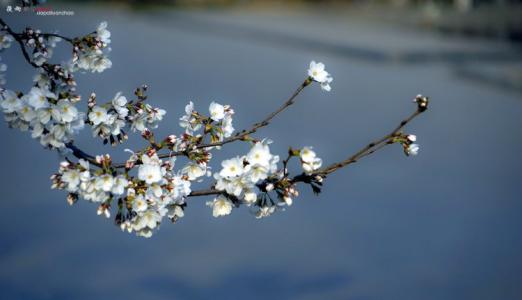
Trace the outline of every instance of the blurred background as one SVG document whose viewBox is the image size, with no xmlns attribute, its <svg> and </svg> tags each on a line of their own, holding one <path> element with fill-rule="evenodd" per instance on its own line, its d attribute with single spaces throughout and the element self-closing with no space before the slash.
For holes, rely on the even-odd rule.
<svg viewBox="0 0 522 300">
<path fill-rule="evenodd" d="M 303 187 L 300 196 L 287 211 L 258 221 L 244 207 L 223 218 L 213 218 L 204 198 L 189 199 L 185 217 L 173 225 L 166 222 L 150 240 L 119 232 L 112 221 L 96 216 L 96 206 L 82 201 L 72 208 L 67 205 L 64 192 L 50 189 L 49 176 L 57 170 L 60 159 L 56 153 L 44 149 L 27 135 L 0 125 L 2 165 L 0 211 L 0 299 L 355 299 L 522 299 L 522 98 L 521 1 L 494 0 L 416 1 L 314 1 L 181 0 L 175 1 L 48 1 L 41 7 L 74 12 L 74 16 L 36 16 L 34 12 L 6 13 L 7 0 L 2 2 L 0 16 L 18 32 L 27 26 L 75 37 L 92 31 L 102 21 L 108 21 L 112 37 L 112 68 L 99 75 L 77 74 L 79 90 L 85 99 L 94 90 L 100 101 L 111 99 L 118 90 L 129 96 L 141 84 L 148 83 L 151 104 L 168 110 L 157 135 L 179 134 L 178 120 L 187 102 L 192 100 L 200 111 L 206 111 L 211 100 L 230 104 L 236 110 L 235 127 L 239 130 L 264 117 L 288 97 L 305 77 L 310 60 L 323 61 L 334 78 L 330 94 L 315 86 L 305 89 L 297 104 L 256 135 L 273 139 L 272 151 L 284 155 L 288 147 L 312 145 L 326 163 L 340 160 L 391 129 L 414 109 L 411 99 L 419 93 L 432 97 L 430 110 L 410 125 L 405 132 L 416 134 L 422 149 L 417 157 L 405 158 L 399 145 L 390 147 L 330 176 L 319 198 Z M 7 66 L 7 88 L 29 91 L 34 73 L 14 44 L 0 55 Z M 124 149 L 142 146 L 140 137 L 132 136 L 127 144 L 113 149 L 92 138 L 87 128 L 77 139 L 77 144 L 92 154 L 110 153 L 119 160 L 125 157 Z M 215 154 L 214 169 L 220 160 L 246 152 L 246 145 L 233 145 Z M 69 46 L 63 43 L 54 56 L 57 62 L 70 58 Z"/>
</svg>

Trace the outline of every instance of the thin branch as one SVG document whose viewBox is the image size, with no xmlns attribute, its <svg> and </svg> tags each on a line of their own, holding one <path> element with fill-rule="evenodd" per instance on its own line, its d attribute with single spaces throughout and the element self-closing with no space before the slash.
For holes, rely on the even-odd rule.
<svg viewBox="0 0 522 300">
<path fill-rule="evenodd" d="M 278 109 L 270 114 L 263 120 L 252 125 L 250 129 L 241 131 L 237 133 L 233 136 L 225 139 L 223 141 L 205 144 L 199 145 L 197 147 L 198 149 L 219 146 L 233 142 L 239 140 L 245 139 L 249 135 L 256 132 L 257 130 L 270 124 L 271 120 L 290 106 L 295 103 L 295 98 L 299 95 L 302 90 L 312 82 L 308 77 L 297 89 L 290 97 L 290 98 L 283 103 Z"/>
<path fill-rule="evenodd" d="M 271 113 L 261 121 L 253 124 L 251 128 L 243 130 L 237 133 L 233 136 L 225 139 L 223 141 L 205 144 L 201 144 L 194 147 L 197 149 L 202 149 L 212 147 L 221 146 L 238 140 L 242 140 L 246 138 L 251 134 L 256 132 L 257 130 L 270 124 L 271 120 L 290 106 L 295 103 L 295 100 L 302 90 L 312 82 L 308 77 L 285 102 L 276 110 Z M 169 158 L 175 156 L 187 155 L 187 151 L 177 151 L 158 155 L 159 158 Z M 114 168 L 124 168 L 126 163 L 118 163 L 113 165 Z"/>
<path fill-rule="evenodd" d="M 40 66 L 33 62 L 30 57 L 25 47 L 24 41 L 23 40 L 18 33 L 14 32 L 3 20 L 4 19 L 0 18 L 0 25 L 2 26 L 2 30 L 4 30 L 10 34 L 17 42 L 20 46 L 23 55 L 26 61 L 31 65 L 36 68 L 40 68 L 43 66 Z"/>
<path fill-rule="evenodd" d="M 96 160 L 95 157 L 85 152 L 74 145 L 72 141 L 65 144 L 65 146 L 72 151 L 72 153 L 75 157 L 79 159 L 83 159 L 96 166 L 101 167 L 101 163 L 100 165 Z"/>
<path fill-rule="evenodd" d="M 334 172 L 348 165 L 357 162 L 361 158 L 365 157 L 390 144 L 391 140 L 398 135 L 401 130 L 416 117 L 421 114 L 424 110 L 418 109 L 407 118 L 400 122 L 400 123 L 393 131 L 381 138 L 373 142 L 372 142 L 344 160 L 330 165 L 315 172 L 311 175 L 306 175 L 310 177 L 318 175 L 325 176 Z"/>
<path fill-rule="evenodd" d="M 393 131 L 381 138 L 369 144 L 361 149 L 351 156 L 344 160 L 330 165 L 317 171 L 312 174 L 300 174 L 288 180 L 292 183 L 296 183 L 301 182 L 306 183 L 310 183 L 313 178 L 318 175 L 323 177 L 351 164 L 356 162 L 363 157 L 368 156 L 385 147 L 386 146 L 391 144 L 391 140 L 398 135 L 400 131 L 416 117 L 426 110 L 424 109 L 418 109 L 407 118 L 400 122 L 400 123 Z M 224 194 L 226 195 L 226 191 L 220 191 L 213 188 L 209 189 L 192 191 L 189 197 L 191 197 Z M 285 168 L 291 156 L 290 155 L 282 162 Z"/>
<path fill-rule="evenodd" d="M 188 196 L 189 197 L 193 197 L 204 196 L 213 195 L 226 194 L 224 191 L 220 191 L 213 188 L 209 189 L 199 190 L 196 190 L 191 192 Z"/>
</svg>

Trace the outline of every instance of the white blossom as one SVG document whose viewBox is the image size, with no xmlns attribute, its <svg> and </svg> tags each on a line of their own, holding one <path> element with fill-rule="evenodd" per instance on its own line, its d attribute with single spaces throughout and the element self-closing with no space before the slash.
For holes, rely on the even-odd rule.
<svg viewBox="0 0 522 300">
<path fill-rule="evenodd" d="M 156 183 L 162 180 L 162 171 L 161 167 L 160 162 L 156 154 L 152 158 L 145 154 L 140 157 L 143 163 L 139 166 L 138 171 L 138 178 L 144 181 L 148 184 Z"/>
<path fill-rule="evenodd" d="M 127 107 L 126 106 L 127 102 L 128 102 L 125 96 L 121 95 L 121 92 L 118 92 L 112 101 L 112 104 L 115 109 L 120 117 L 123 118 L 125 118 L 128 114 L 129 111 Z"/>
<path fill-rule="evenodd" d="M 177 176 L 174 176 L 169 180 L 172 188 L 172 190 L 169 196 L 175 200 L 181 200 L 185 197 L 191 193 L 191 183 L 189 180 L 185 180 L 183 176 L 179 175 L 175 175 Z"/>
<path fill-rule="evenodd" d="M 272 157 L 270 153 L 269 146 L 266 144 L 261 142 L 257 142 L 251 149 L 247 155 L 246 159 L 249 163 L 253 165 L 257 165 L 265 167 L 267 167 L 270 165 L 270 161 Z"/>
<path fill-rule="evenodd" d="M 122 175 L 118 175 L 118 176 L 114 178 L 113 184 L 111 192 L 115 195 L 120 195 L 124 194 L 125 189 L 128 185 L 128 180 Z"/>
<path fill-rule="evenodd" d="M 36 114 L 34 110 L 31 106 L 27 105 L 23 105 L 17 112 L 20 116 L 21 119 L 29 123 L 30 122 L 36 117 Z"/>
<path fill-rule="evenodd" d="M 178 205 L 170 205 L 166 208 L 168 209 L 167 216 L 169 218 L 172 220 L 176 220 L 175 219 L 184 217 L 184 212 L 182 208 Z"/>
<path fill-rule="evenodd" d="M 213 175 L 216 180 L 215 188 L 219 190 L 224 191 L 241 199 L 248 196 L 247 202 L 255 201 L 257 197 L 253 191 L 260 180 L 264 180 L 271 174 L 277 172 L 277 164 L 279 160 L 279 156 L 270 154 L 268 144 L 271 142 L 268 140 L 264 140 L 255 144 L 246 156 L 229 159 L 222 162 L 222 168 L 220 172 Z"/>
<path fill-rule="evenodd" d="M 329 85 L 333 80 L 333 79 L 329 73 L 325 70 L 325 66 L 322 62 L 316 63 L 315 61 L 311 61 L 308 71 L 308 76 L 312 78 L 316 82 L 320 83 L 322 89 L 326 91 L 330 91 L 331 89 L 330 85 Z"/>
<path fill-rule="evenodd" d="M 207 202 L 207 205 L 212 207 L 213 209 L 213 216 L 216 217 L 225 216 L 230 214 L 232 210 L 233 207 L 233 203 L 226 197 L 222 195 L 220 195 L 212 201 Z"/>
<path fill-rule="evenodd" d="M 88 116 L 90 121 L 95 125 L 100 125 L 98 124 L 104 123 L 108 121 L 108 116 L 107 111 L 105 108 L 98 106 L 94 106 Z"/>
<path fill-rule="evenodd" d="M 300 156 L 302 167 L 304 171 L 306 174 L 310 174 L 322 167 L 322 159 L 317 157 L 315 152 L 309 147 L 304 147 L 300 152 Z"/>
<path fill-rule="evenodd" d="M 212 102 L 209 107 L 209 109 L 210 115 L 212 120 L 217 122 L 221 120 L 225 117 L 225 110 L 224 106 L 215 102 Z"/>
<path fill-rule="evenodd" d="M 196 118 L 193 115 L 195 111 L 194 110 L 194 105 L 192 101 L 190 101 L 185 107 L 185 115 L 180 118 L 180 120 L 179 125 L 183 128 L 184 128 L 186 133 L 191 135 L 193 134 L 201 128 L 201 123 L 197 122 Z"/>
<path fill-rule="evenodd" d="M 94 33 L 87 35 L 91 39 L 93 38 L 100 42 L 93 45 L 83 42 L 77 47 L 75 49 L 75 56 L 73 59 L 73 67 L 76 69 L 81 69 L 93 72 L 102 72 L 113 65 L 112 64 L 104 52 L 105 49 L 111 50 L 107 48 L 110 43 L 110 33 L 107 29 L 107 22 L 102 22 Z"/>
<path fill-rule="evenodd" d="M 114 180 L 112 176 L 108 174 L 104 174 L 96 178 L 95 183 L 95 188 L 99 190 L 104 190 L 102 191 L 107 192 L 111 191 L 113 186 Z"/>
<path fill-rule="evenodd" d="M 78 170 L 74 169 L 70 169 L 70 170 L 65 171 L 62 176 L 62 181 L 66 183 L 67 183 L 67 190 L 71 192 L 75 192 L 80 183 L 80 173 Z"/>
<path fill-rule="evenodd" d="M 59 122 L 69 123 L 75 120 L 78 116 L 78 111 L 76 107 L 68 100 L 64 99 L 60 100 L 59 100 L 55 108 L 52 110 L 53 114 L 53 118 L 54 118 Z"/>
<path fill-rule="evenodd" d="M 249 192 L 245 192 L 243 200 L 249 205 L 254 204 L 257 200 L 257 195 L 256 193 L 252 191 L 247 191 Z"/>
<path fill-rule="evenodd" d="M 236 157 L 231 159 L 225 160 L 221 163 L 223 169 L 219 172 L 220 176 L 227 177 L 234 177 L 239 176 L 243 174 L 245 170 L 244 166 L 243 159 L 239 157 Z"/>
<path fill-rule="evenodd" d="M 38 73 L 34 76 L 33 80 L 39 88 L 49 88 L 50 84 L 50 79 L 46 72 L 40 72 L 42 73 Z"/>
<path fill-rule="evenodd" d="M 138 213 L 146 211 L 148 207 L 147 202 L 144 196 L 140 194 L 141 195 L 137 195 L 135 199 L 134 199 L 132 203 L 132 210 Z"/>
<path fill-rule="evenodd" d="M 57 98 L 55 94 L 44 88 L 33 87 L 28 94 L 24 96 L 24 100 L 35 109 L 38 109 L 48 107 L 49 105 L 47 98 L 55 99 Z"/>
<path fill-rule="evenodd" d="M 411 155 L 413 156 L 417 155 L 420 148 L 421 147 L 417 144 L 410 144 L 407 149 L 407 155 Z"/>
<path fill-rule="evenodd" d="M 107 69 L 112 67 L 112 63 L 107 57 L 103 56 L 92 56 L 88 58 L 86 58 L 86 61 L 89 66 L 88 68 L 92 70 L 93 72 L 97 72 L 100 73 Z"/>
<path fill-rule="evenodd" d="M 412 142 L 412 143 L 416 142 L 417 138 L 416 135 L 410 134 L 411 135 L 407 135 L 407 137 L 406 137 L 408 141 Z"/>
<path fill-rule="evenodd" d="M 148 104 L 144 104 L 142 109 L 140 108 L 137 113 L 134 114 L 129 117 L 131 121 L 131 127 L 134 131 L 138 131 L 143 132 L 148 129 L 154 129 L 158 127 L 158 123 L 162 120 L 167 111 L 158 108 L 154 108 Z"/>
<path fill-rule="evenodd" d="M 108 44 L 111 42 L 110 39 L 111 35 L 110 31 L 107 30 L 107 22 L 105 21 L 103 22 L 101 22 L 97 28 L 96 33 L 101 42 L 105 43 L 103 44 Z"/>
<path fill-rule="evenodd" d="M 152 209 L 147 209 L 137 215 L 133 222 L 133 228 L 137 233 L 139 235 L 146 237 L 150 237 L 152 234 L 151 230 L 157 227 L 157 226 L 161 221 L 161 216 L 156 210 Z"/>
<path fill-rule="evenodd" d="M 163 195 L 163 191 L 162 187 L 158 184 L 156 183 L 154 183 L 149 185 L 147 191 L 146 190 L 146 195 L 152 199 L 156 199 L 160 198 Z"/>
<path fill-rule="evenodd" d="M 22 100 L 12 91 L 10 90 L 4 90 L 1 94 L 2 101 L 1 102 L 1 106 L 3 110 L 4 113 L 12 113 L 18 111 L 22 108 L 23 104 Z"/>
<path fill-rule="evenodd" d="M 222 126 L 221 128 L 223 133 L 223 137 L 226 138 L 230 137 L 233 133 L 235 129 L 234 130 L 233 124 L 232 113 L 227 113 L 222 121 Z"/>
<path fill-rule="evenodd" d="M 206 164 L 200 164 L 192 162 L 186 165 L 181 171 L 187 175 L 189 180 L 194 180 L 207 174 L 207 168 Z"/>
</svg>

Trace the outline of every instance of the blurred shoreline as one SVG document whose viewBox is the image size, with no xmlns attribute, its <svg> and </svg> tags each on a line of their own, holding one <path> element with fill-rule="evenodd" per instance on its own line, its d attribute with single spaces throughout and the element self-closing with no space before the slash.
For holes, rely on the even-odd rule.
<svg viewBox="0 0 522 300">
<path fill-rule="evenodd" d="M 348 18 L 357 18 L 420 29 L 429 30 L 448 35 L 506 40 L 518 44 L 522 43 L 522 1 L 518 0 L 503 1 L 499 0 L 484 1 L 462 0 L 436 0 L 428 1 L 394 0 L 355 1 L 345 0 L 215 0 L 155 0 L 151 1 L 135 0 L 126 1 L 122 0 L 103 1 L 95 0 L 83 1 L 74 0 L 62 2 L 95 3 L 104 4 L 110 3 L 128 6 L 134 9 L 156 9 L 171 8 L 202 10 L 215 10 L 219 9 L 262 12 L 293 11 L 297 12 L 302 11 L 328 13 L 336 15 L 342 15 Z"/>
</svg>

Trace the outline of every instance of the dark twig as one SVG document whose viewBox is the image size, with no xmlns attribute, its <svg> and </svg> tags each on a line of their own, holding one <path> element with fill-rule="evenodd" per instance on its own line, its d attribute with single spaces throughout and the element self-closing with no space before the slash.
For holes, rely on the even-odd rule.
<svg viewBox="0 0 522 300">
<path fill-rule="evenodd" d="M 400 123 L 394 130 L 382 138 L 371 143 L 366 146 L 353 155 L 344 160 L 337 163 L 332 164 L 314 173 L 314 175 L 319 175 L 324 176 L 336 171 L 340 168 L 344 167 L 349 164 L 357 162 L 361 158 L 368 155 L 385 146 L 389 144 L 388 142 L 392 140 L 400 131 L 406 125 L 417 116 L 423 112 L 421 110 L 417 110 L 407 118 Z"/>
<path fill-rule="evenodd" d="M 286 109 L 290 106 L 295 103 L 295 99 L 304 88 L 309 85 L 312 81 L 311 79 L 307 78 L 297 89 L 290 97 L 290 98 L 283 103 L 278 109 L 270 114 L 263 120 L 257 123 L 253 124 L 251 128 L 247 130 L 243 130 L 237 133 L 233 136 L 225 139 L 223 141 L 205 144 L 197 146 L 198 149 L 219 146 L 233 142 L 238 140 L 242 140 L 246 138 L 251 134 L 256 132 L 257 130 L 270 124 L 271 120 L 277 115 Z"/>
</svg>

